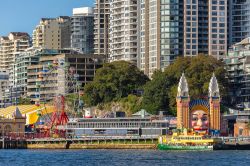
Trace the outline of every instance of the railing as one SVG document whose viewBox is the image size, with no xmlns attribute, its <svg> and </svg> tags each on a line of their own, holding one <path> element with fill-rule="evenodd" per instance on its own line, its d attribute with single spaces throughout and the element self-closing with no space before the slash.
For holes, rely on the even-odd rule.
<svg viewBox="0 0 250 166">
<path fill-rule="evenodd" d="M 222 139 L 223 143 L 231 142 L 236 143 L 241 142 L 250 143 L 250 137 L 218 137 Z"/>
</svg>

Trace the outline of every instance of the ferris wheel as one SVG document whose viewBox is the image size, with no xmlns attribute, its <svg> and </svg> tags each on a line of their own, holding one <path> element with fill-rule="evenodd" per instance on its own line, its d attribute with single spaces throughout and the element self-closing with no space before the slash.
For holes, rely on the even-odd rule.
<svg viewBox="0 0 250 166">
<path fill-rule="evenodd" d="M 49 130 L 49 134 L 54 133 L 59 135 L 62 130 L 62 128 L 59 129 L 58 126 L 62 126 L 66 124 L 69 120 L 68 116 L 66 112 L 70 114 L 71 112 L 69 108 L 66 109 L 65 102 L 65 98 L 68 94 L 72 94 L 76 95 L 73 102 L 74 103 L 74 107 L 79 108 L 81 103 L 80 100 L 80 85 L 78 80 L 79 76 L 76 72 L 75 68 L 69 65 L 62 59 L 56 59 L 51 63 L 43 64 L 42 70 L 39 74 L 36 84 L 37 89 L 36 98 L 37 98 L 35 104 L 44 108 L 45 114 L 38 112 L 38 114 L 47 126 Z M 47 104 L 54 105 L 55 111 L 51 114 L 47 114 L 46 111 Z"/>
</svg>

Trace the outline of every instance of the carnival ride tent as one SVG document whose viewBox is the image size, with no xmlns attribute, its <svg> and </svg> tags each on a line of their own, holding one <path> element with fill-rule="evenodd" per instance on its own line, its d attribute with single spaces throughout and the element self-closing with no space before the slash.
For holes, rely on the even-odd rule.
<svg viewBox="0 0 250 166">
<path fill-rule="evenodd" d="M 1 108 L 0 111 L 0 116 L 6 118 L 12 118 L 13 114 L 16 109 L 17 106 L 22 115 L 26 117 L 26 125 L 34 124 L 38 121 L 39 117 L 44 115 L 49 114 L 56 111 L 55 107 L 53 106 L 47 105 L 43 106 L 29 105 L 20 105 L 16 106 L 12 106 L 5 108 Z"/>
</svg>

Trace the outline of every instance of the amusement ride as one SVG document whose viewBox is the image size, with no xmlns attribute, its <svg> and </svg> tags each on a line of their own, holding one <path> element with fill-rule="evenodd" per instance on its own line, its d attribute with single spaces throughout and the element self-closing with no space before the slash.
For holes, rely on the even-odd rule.
<svg viewBox="0 0 250 166">
<path fill-rule="evenodd" d="M 43 106 L 43 111 L 38 111 L 37 114 L 39 117 L 41 123 L 37 127 L 40 133 L 43 133 L 45 137 L 52 137 L 50 136 L 63 137 L 65 134 L 65 130 L 63 126 L 70 120 L 67 114 L 73 114 L 80 110 L 83 104 L 82 100 L 80 100 L 80 91 L 79 76 L 76 72 L 75 68 L 67 64 L 64 59 L 58 59 L 43 65 L 43 69 L 39 74 L 38 78 L 36 82 L 36 87 L 37 89 L 35 105 L 42 108 Z M 69 100 L 73 103 L 73 108 L 66 107 L 66 101 L 65 97 L 68 95 L 69 97 L 73 95 L 73 99 Z M 51 114 L 46 112 L 48 105 L 54 105 L 54 110 Z"/>
</svg>

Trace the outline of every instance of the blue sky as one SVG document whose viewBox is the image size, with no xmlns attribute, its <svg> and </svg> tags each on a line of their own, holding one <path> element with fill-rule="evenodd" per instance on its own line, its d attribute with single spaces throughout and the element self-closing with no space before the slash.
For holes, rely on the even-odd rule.
<svg viewBox="0 0 250 166">
<path fill-rule="evenodd" d="M 94 0 L 0 0 L 0 36 L 6 36 L 10 32 L 27 32 L 31 34 L 36 25 L 39 23 L 40 18 L 45 17 L 55 17 L 63 15 L 70 16 L 72 15 L 72 9 L 78 7 L 94 7 Z"/>
</svg>

